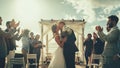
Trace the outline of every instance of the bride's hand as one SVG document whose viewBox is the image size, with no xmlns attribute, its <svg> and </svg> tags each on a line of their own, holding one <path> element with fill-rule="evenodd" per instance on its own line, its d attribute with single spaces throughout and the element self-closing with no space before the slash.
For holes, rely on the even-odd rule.
<svg viewBox="0 0 120 68">
<path fill-rule="evenodd" d="M 65 41 L 66 43 L 67 37 L 64 37 L 61 42 L 63 43 L 59 46 L 62 48 L 63 48 Z"/>
</svg>

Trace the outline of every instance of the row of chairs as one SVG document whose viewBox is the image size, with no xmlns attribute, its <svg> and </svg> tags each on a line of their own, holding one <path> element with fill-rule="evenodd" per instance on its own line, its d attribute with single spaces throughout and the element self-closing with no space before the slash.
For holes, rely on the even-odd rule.
<svg viewBox="0 0 120 68">
<path fill-rule="evenodd" d="M 10 60 L 10 67 L 8 68 L 15 68 L 12 66 L 17 65 L 22 65 L 22 68 L 30 68 L 31 65 L 36 67 L 33 68 L 37 68 L 37 55 L 35 54 L 27 54 L 27 64 L 25 65 L 24 59 L 22 55 L 22 57 L 18 57 L 12 58 Z M 89 63 L 89 68 L 91 68 L 92 65 L 93 67 L 94 68 L 100 68 L 102 64 L 101 63 L 99 64 L 91 63 L 90 65 Z M 102 58 L 101 55 L 95 55 L 95 53 L 92 57 L 92 59 L 100 59 L 100 62 Z M 31 63 L 30 60 L 34 60 L 35 61 Z"/>
<path fill-rule="evenodd" d="M 18 66 L 17 68 L 19 68 L 20 67 L 21 68 L 19 65 L 22 65 L 22 68 L 30 68 L 30 66 L 36 66 L 34 68 L 37 68 L 37 55 L 36 54 L 27 54 L 27 64 L 25 66 L 24 57 L 23 56 L 22 57 L 15 57 L 15 58 L 12 58 L 10 59 L 9 64 L 10 64 L 9 68 L 14 68 L 14 65 L 17 65 Z M 34 60 L 34 62 L 30 63 L 30 60 Z M 16 67 L 15 67 L 16 68 Z"/>
</svg>

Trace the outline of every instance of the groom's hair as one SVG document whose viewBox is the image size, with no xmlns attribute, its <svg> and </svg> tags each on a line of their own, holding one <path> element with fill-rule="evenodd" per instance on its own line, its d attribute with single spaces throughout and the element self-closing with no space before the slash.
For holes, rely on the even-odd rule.
<svg viewBox="0 0 120 68">
<path fill-rule="evenodd" d="M 118 23 L 119 19 L 116 15 L 112 15 L 107 18 L 110 19 L 113 21 L 115 21 L 116 25 Z"/>
<path fill-rule="evenodd" d="M 61 21 L 60 20 L 59 24 L 64 24 L 65 26 L 65 22 Z"/>
</svg>

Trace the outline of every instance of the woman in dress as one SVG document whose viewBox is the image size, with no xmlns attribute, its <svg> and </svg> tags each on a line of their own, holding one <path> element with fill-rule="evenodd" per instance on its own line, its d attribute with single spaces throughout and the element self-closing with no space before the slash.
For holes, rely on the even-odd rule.
<svg viewBox="0 0 120 68">
<path fill-rule="evenodd" d="M 67 39 L 64 33 L 63 32 L 64 36 L 62 36 L 62 40 L 61 40 L 59 32 L 60 29 L 59 28 L 57 25 L 53 25 L 52 28 L 52 30 L 54 37 L 55 40 L 58 45 L 58 47 L 55 52 L 51 61 L 48 67 L 49 68 L 66 68 L 66 66 L 63 54 L 63 48 L 62 48 L 64 44 L 64 43 L 66 40 Z"/>
<path fill-rule="evenodd" d="M 27 29 L 23 30 L 22 43 L 22 53 L 24 57 L 25 64 L 26 66 L 27 60 L 27 55 L 29 52 L 30 43 L 29 40 L 29 31 L 30 30 Z"/>
</svg>

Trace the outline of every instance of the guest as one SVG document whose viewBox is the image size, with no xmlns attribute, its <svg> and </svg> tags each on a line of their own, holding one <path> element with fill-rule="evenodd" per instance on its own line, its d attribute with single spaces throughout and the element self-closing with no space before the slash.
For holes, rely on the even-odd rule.
<svg viewBox="0 0 120 68">
<path fill-rule="evenodd" d="M 86 67 L 88 67 L 87 64 L 88 66 L 88 61 L 91 62 L 91 55 L 93 48 L 93 40 L 91 39 L 92 35 L 90 33 L 87 35 L 87 39 L 86 39 L 83 44 L 85 47 L 85 55 L 86 63 Z"/>
<path fill-rule="evenodd" d="M 41 50 L 40 50 L 42 47 L 42 43 L 43 42 L 39 41 L 40 35 L 37 34 L 35 37 L 34 42 L 33 40 L 33 45 L 34 49 L 33 47 L 33 53 L 36 54 L 37 54 L 37 65 L 38 63 L 37 68 L 39 67 L 39 63 L 41 52 Z"/>
<path fill-rule="evenodd" d="M 34 38 L 34 33 L 32 32 L 30 32 L 29 43 L 30 44 L 29 49 L 29 54 L 33 54 L 33 50 L 34 48 L 32 42 L 33 44 Z M 31 63 L 31 65 L 34 61 L 34 59 L 29 59 L 29 63 Z M 30 68 L 34 68 L 34 66 L 30 66 Z"/>
<path fill-rule="evenodd" d="M 23 31 L 22 42 L 22 53 L 24 57 L 25 65 L 27 62 L 27 55 L 29 52 L 30 43 L 29 40 L 29 31 L 30 30 L 26 29 Z"/>
<path fill-rule="evenodd" d="M 32 44 L 34 40 L 34 33 L 32 32 L 30 32 L 30 37 L 29 38 L 30 44 L 30 48 L 29 53 L 32 54 L 33 52 L 33 48 Z"/>
<path fill-rule="evenodd" d="M 16 24 L 11 25 L 12 21 L 7 21 L 6 23 L 6 27 L 7 27 L 5 31 L 6 32 L 11 34 L 11 38 L 7 38 L 5 39 L 6 43 L 8 50 L 7 48 L 9 55 L 8 53 L 7 59 L 8 63 L 10 59 L 13 58 L 14 58 L 15 55 L 16 45 L 17 47 L 16 43 L 16 39 L 18 42 L 21 38 L 22 36 L 22 32 L 19 36 L 20 31 L 20 27 L 18 30 L 15 28 L 18 28 L 13 26 Z M 15 35 L 16 30 L 17 32 Z"/>
<path fill-rule="evenodd" d="M 100 38 L 104 40 L 106 43 L 105 48 L 103 52 L 103 67 L 101 68 L 120 68 L 119 66 L 120 64 L 119 60 L 117 60 L 115 59 L 119 57 L 117 55 L 118 53 L 117 42 L 119 38 L 119 32 L 120 34 L 118 27 L 117 28 L 117 24 L 119 20 L 119 19 L 116 15 L 112 15 L 108 17 L 107 27 L 110 29 L 107 35 L 103 33 L 103 28 L 100 26 L 96 26 L 96 29 Z"/>
<path fill-rule="evenodd" d="M 99 38 L 98 37 L 96 33 L 94 31 L 93 36 L 93 58 L 92 63 L 94 63 L 99 64 L 99 63 L 101 56 L 102 53 L 104 49 L 104 41 Z M 99 59 L 94 59 L 94 58 L 98 58 Z"/>
<path fill-rule="evenodd" d="M 10 46 L 14 45 L 13 44 L 11 40 L 11 38 L 5 38 L 5 40 L 7 47 L 7 55 L 9 55 L 9 51 L 11 50 Z M 5 32 L 9 32 L 10 28 L 10 21 L 7 21 L 6 23 L 6 27 L 7 27 L 5 31 Z M 7 60 L 8 62 L 8 59 Z"/>
<path fill-rule="evenodd" d="M 30 32 L 30 39 L 34 40 L 34 33 L 32 32 Z"/>
<path fill-rule="evenodd" d="M 7 55 L 7 48 L 5 40 L 5 38 L 10 38 L 10 34 L 9 33 L 5 33 L 0 27 L 0 66 L 1 68 L 5 68 L 5 58 Z M 0 25 L 2 25 L 2 17 L 0 17 Z"/>
</svg>

